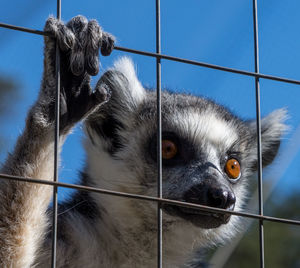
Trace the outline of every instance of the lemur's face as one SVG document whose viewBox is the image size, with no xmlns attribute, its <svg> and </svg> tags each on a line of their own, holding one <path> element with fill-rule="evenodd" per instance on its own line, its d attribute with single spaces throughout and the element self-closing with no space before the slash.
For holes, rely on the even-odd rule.
<svg viewBox="0 0 300 268">
<path fill-rule="evenodd" d="M 162 132 L 163 198 L 183 201 L 230 210 L 240 210 L 246 195 L 245 190 L 247 181 L 256 169 L 257 156 L 256 149 L 256 126 L 253 122 L 240 120 L 223 107 L 203 98 L 188 95 L 163 92 L 162 97 Z M 145 90 L 137 80 L 132 66 L 128 60 L 123 60 L 117 67 L 117 71 L 110 71 L 104 75 L 97 85 L 111 89 L 112 95 L 111 99 L 107 105 L 103 106 L 102 110 L 87 121 L 87 131 L 92 145 L 97 149 L 88 149 L 95 166 L 90 172 L 93 177 L 102 177 L 106 179 L 98 181 L 100 186 L 116 190 L 155 196 L 157 195 L 157 142 L 156 95 L 154 91 Z M 174 221 L 187 221 L 196 226 L 206 229 L 216 228 L 229 222 L 231 218 L 229 214 L 224 215 L 206 212 L 194 209 L 164 205 L 163 209 Z M 262 120 L 262 142 L 263 165 L 269 164 L 274 158 L 278 149 L 281 135 L 285 127 L 282 123 L 285 115 L 284 111 L 278 110 Z"/>
<path fill-rule="evenodd" d="M 163 93 L 162 100 L 162 152 L 163 174 L 163 197 L 170 199 L 188 202 L 225 209 L 232 211 L 235 207 L 240 208 L 245 196 L 244 190 L 251 165 L 244 161 L 247 157 L 246 152 L 249 147 L 249 142 L 250 133 L 245 124 L 223 108 L 210 101 L 191 96 Z M 143 103 L 136 113 L 132 130 L 135 134 L 135 141 L 138 145 L 139 154 L 143 161 L 144 174 L 141 181 L 148 185 L 147 194 L 152 194 L 156 188 L 157 154 L 156 107 L 156 101 L 154 92 L 148 92 L 147 102 Z M 202 228 L 215 228 L 230 221 L 230 214 L 211 213 L 189 208 L 167 205 L 163 205 L 164 211 L 171 215 L 188 221 Z"/>
<path fill-rule="evenodd" d="M 163 197 L 170 199 L 188 202 L 230 210 L 234 210 L 236 202 L 238 206 L 244 198 L 241 190 L 245 187 L 243 172 L 244 174 L 243 154 L 247 145 L 241 138 L 241 134 L 246 135 L 246 129 L 236 127 L 241 123 L 234 118 L 230 118 L 225 119 L 223 114 L 218 114 L 211 104 L 203 102 L 202 105 L 207 107 L 204 109 L 191 108 L 190 106 L 181 107 L 180 111 L 166 112 L 163 116 L 162 149 L 163 177 Z M 227 223 L 230 219 L 230 215 L 205 212 L 200 210 L 168 205 L 163 207 L 168 214 L 180 217 L 191 222 L 195 225 L 204 228 L 214 228 Z M 149 171 L 154 170 L 157 163 L 157 144 L 156 133 L 152 132 L 144 146 L 145 160 L 149 165 Z M 172 102 L 181 101 L 176 98 L 170 97 Z M 155 174 L 150 175 L 155 178 Z"/>
</svg>

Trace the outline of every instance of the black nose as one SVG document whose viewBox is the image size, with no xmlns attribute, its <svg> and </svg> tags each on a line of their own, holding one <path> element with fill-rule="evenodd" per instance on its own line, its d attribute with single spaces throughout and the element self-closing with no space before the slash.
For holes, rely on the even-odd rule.
<svg viewBox="0 0 300 268">
<path fill-rule="evenodd" d="M 208 190 L 207 195 L 208 204 L 207 205 L 219 208 L 223 208 L 226 209 L 231 207 L 235 204 L 236 200 L 234 193 L 229 190 L 214 188 Z"/>
<path fill-rule="evenodd" d="M 209 186 L 201 184 L 200 184 L 190 188 L 184 195 L 184 200 L 187 202 L 195 203 L 209 206 L 218 208 L 229 209 L 227 208 L 233 209 L 235 204 L 236 200 L 234 193 L 229 189 L 228 189 L 223 186 L 218 187 L 214 186 Z"/>
</svg>

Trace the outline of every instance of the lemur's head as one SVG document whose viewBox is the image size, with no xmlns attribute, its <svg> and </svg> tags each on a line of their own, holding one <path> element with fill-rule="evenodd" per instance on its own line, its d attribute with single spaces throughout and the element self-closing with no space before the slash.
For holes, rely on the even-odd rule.
<svg viewBox="0 0 300 268">
<path fill-rule="evenodd" d="M 250 176 L 257 170 L 257 150 L 256 127 L 255 121 L 243 121 L 218 104 L 206 99 L 189 95 L 162 92 L 162 147 L 163 169 L 163 197 L 166 198 L 195 203 L 230 210 L 240 210 L 246 195 L 246 186 Z M 155 91 L 145 90 L 137 79 L 132 62 L 124 57 L 116 63 L 114 69 L 106 72 L 96 86 L 104 87 L 111 92 L 111 100 L 87 120 L 86 129 L 89 138 L 86 145 L 89 160 L 87 170 L 96 186 L 121 191 L 156 196 L 157 186 L 157 138 L 156 95 Z M 204 232 L 227 225 L 233 224 L 235 217 L 168 205 L 163 207 L 169 222 L 187 222 L 192 226 L 200 227 Z M 262 150 L 263 166 L 270 164 L 278 152 L 281 136 L 286 127 L 283 122 L 286 115 L 285 110 L 278 110 L 262 119 Z M 146 218 L 145 214 L 150 213 L 145 206 L 156 208 L 152 203 L 143 204 L 142 211 L 137 212 L 136 205 L 132 202 L 136 213 Z M 112 198 L 109 203 L 104 203 L 111 207 Z"/>
</svg>

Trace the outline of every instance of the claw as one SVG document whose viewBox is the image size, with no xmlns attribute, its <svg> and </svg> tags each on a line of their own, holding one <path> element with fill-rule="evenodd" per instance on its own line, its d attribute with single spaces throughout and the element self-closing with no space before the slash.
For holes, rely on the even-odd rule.
<svg viewBox="0 0 300 268">
<path fill-rule="evenodd" d="M 115 39 L 113 36 L 108 33 L 103 33 L 103 35 L 101 45 L 101 54 L 104 56 L 109 56 L 111 53 L 114 47 Z"/>
</svg>

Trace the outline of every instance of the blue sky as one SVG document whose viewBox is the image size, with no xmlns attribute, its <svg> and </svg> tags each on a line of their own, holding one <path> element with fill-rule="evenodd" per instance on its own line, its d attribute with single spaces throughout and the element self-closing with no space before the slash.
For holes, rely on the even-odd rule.
<svg viewBox="0 0 300 268">
<path fill-rule="evenodd" d="M 254 71 L 253 33 L 252 18 L 252 1 L 229 0 L 225 1 L 183 1 L 161 0 L 162 53 L 166 54 L 250 71 Z M 0 29 L 0 74 L 14 79 L 20 86 L 20 98 L 11 100 L 11 108 L 14 116 L 1 123 L 1 132 L 6 138 L 7 147 L 5 152 L 0 152 L 0 161 L 4 160 L 7 151 L 12 150 L 15 140 L 23 128 L 26 112 L 37 96 L 41 79 L 42 69 L 43 37 L 4 29 Z M 277 0 L 265 0 L 258 3 L 260 69 L 262 73 L 280 76 L 300 80 L 300 2 L 296 0 L 283 1 Z M 155 1 L 140 1 L 136 0 L 120 1 L 86 1 L 62 0 L 62 18 L 66 21 L 78 14 L 97 19 L 106 31 L 113 33 L 118 39 L 117 45 L 147 51 L 155 52 Z M 226 106 L 243 118 L 255 118 L 255 95 L 254 78 L 163 60 L 162 65 L 162 86 L 180 92 L 185 92 L 209 97 Z M 300 190 L 299 143 L 293 134 L 300 123 L 300 86 L 261 79 L 261 100 L 262 114 L 265 115 L 277 108 L 286 107 L 289 111 L 291 131 L 284 137 L 280 153 L 284 154 L 291 146 L 295 151 L 295 156 L 283 174 L 276 192 L 285 195 L 295 190 Z M 0 8 L 0 22 L 38 29 L 42 29 L 46 18 L 51 14 L 56 14 L 56 1 L 20 0 L 11 0 Z M 62 181 L 71 182 L 84 163 L 84 154 L 81 145 L 82 134 L 79 125 L 68 139 L 64 148 L 60 175 Z M 131 54 L 137 68 L 139 77 L 143 84 L 151 87 L 155 87 L 155 59 Z M 113 63 L 113 61 L 126 53 L 114 51 L 110 57 L 102 58 L 102 71 Z M 263 173 L 270 179 L 284 164 L 282 159 Z M 67 194 L 63 190 L 61 199 Z M 98 80 L 94 77 L 93 84 Z"/>
</svg>

